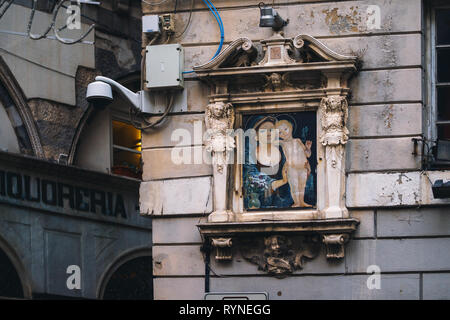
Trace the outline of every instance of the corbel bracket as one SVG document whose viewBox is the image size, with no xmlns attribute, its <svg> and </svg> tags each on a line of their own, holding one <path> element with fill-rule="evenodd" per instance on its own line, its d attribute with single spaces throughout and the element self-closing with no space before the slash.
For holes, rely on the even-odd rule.
<svg viewBox="0 0 450 320">
<path fill-rule="evenodd" d="M 323 235 L 323 243 L 325 244 L 326 248 L 326 255 L 327 259 L 340 259 L 344 257 L 345 255 L 345 250 L 344 246 L 346 242 L 347 242 L 349 238 L 349 234 L 327 234 Z"/>
<path fill-rule="evenodd" d="M 211 241 L 211 245 L 215 248 L 216 252 L 215 259 L 221 261 L 233 260 L 232 259 L 232 239 L 230 238 L 212 238 Z"/>
</svg>

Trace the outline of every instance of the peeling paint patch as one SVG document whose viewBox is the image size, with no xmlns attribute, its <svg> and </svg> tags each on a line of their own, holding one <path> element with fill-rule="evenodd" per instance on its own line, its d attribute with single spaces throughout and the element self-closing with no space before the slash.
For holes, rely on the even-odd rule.
<svg viewBox="0 0 450 320">
<path fill-rule="evenodd" d="M 352 196 L 347 199 L 347 207 L 370 206 L 387 206 L 410 205 L 416 205 L 420 203 L 420 172 L 406 173 L 374 173 L 350 175 L 347 181 L 347 192 Z"/>
<path fill-rule="evenodd" d="M 196 178 L 179 179 L 160 181 L 154 181 L 142 182 L 140 188 L 140 212 L 144 215 L 164 215 L 200 213 L 208 213 L 212 212 L 211 181 L 211 177 L 200 177 Z"/>
<path fill-rule="evenodd" d="M 332 33 L 337 34 L 345 32 L 357 32 L 361 31 L 360 28 L 362 17 L 359 11 L 357 5 L 355 8 L 353 6 L 343 12 L 343 10 L 339 8 L 335 8 L 321 11 L 326 15 L 325 21 L 329 28 Z"/>
<path fill-rule="evenodd" d="M 392 105 L 387 105 L 384 109 L 381 115 L 382 115 L 385 127 L 389 129 L 393 128 L 392 127 L 392 123 L 394 116 L 393 109 L 393 105 L 391 104 Z"/>
<path fill-rule="evenodd" d="M 392 66 L 396 66 L 397 64 L 397 57 L 396 50 L 394 50 L 394 42 L 392 37 L 388 36 L 384 36 L 383 38 L 382 45 L 380 52 L 382 53 L 383 61 L 386 65 Z"/>
<path fill-rule="evenodd" d="M 402 184 L 403 183 L 402 178 L 404 177 L 406 180 L 406 182 L 409 182 L 413 180 L 407 176 L 405 175 L 407 174 L 401 173 L 400 172 L 399 177 L 397 181 L 398 184 Z"/>
</svg>

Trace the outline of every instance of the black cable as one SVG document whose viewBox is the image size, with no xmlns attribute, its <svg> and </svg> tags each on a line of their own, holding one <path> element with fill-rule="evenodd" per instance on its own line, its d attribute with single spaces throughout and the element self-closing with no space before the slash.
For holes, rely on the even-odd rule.
<svg viewBox="0 0 450 320">
<path fill-rule="evenodd" d="M 179 38 L 182 37 L 187 30 L 191 22 L 194 6 L 195 0 L 191 0 L 191 7 L 188 20 L 183 30 L 180 34 L 175 36 L 175 38 Z"/>
<path fill-rule="evenodd" d="M 136 122 L 135 117 L 142 114 L 141 112 L 137 112 L 134 108 L 130 107 L 129 111 L 130 121 L 134 127 L 138 129 L 139 130 L 145 130 L 157 126 L 163 122 L 163 121 L 171 110 L 173 106 L 174 99 L 174 95 L 175 94 L 171 93 L 170 99 L 165 111 L 164 112 L 156 121 L 152 122 L 149 121 L 143 117 L 142 118 L 142 119 L 145 124 L 146 125 L 141 125 L 140 123 Z"/>
<path fill-rule="evenodd" d="M 204 283 L 205 289 L 205 293 L 209 293 L 210 291 L 210 254 L 210 250 L 208 249 L 205 253 L 205 285 Z"/>
</svg>

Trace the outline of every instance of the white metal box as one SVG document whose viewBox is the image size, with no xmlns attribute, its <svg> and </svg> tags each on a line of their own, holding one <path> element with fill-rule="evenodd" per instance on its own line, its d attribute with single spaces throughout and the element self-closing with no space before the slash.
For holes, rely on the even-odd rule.
<svg viewBox="0 0 450 320">
<path fill-rule="evenodd" d="M 184 71 L 184 48 L 179 44 L 168 44 L 164 45 L 154 45 L 146 47 L 146 88 L 153 90 L 164 89 L 180 89 L 184 88 L 183 69 Z"/>
<path fill-rule="evenodd" d="M 142 17 L 142 25 L 143 33 L 151 34 L 156 33 L 160 33 L 160 20 L 158 15 L 146 15 Z"/>
</svg>

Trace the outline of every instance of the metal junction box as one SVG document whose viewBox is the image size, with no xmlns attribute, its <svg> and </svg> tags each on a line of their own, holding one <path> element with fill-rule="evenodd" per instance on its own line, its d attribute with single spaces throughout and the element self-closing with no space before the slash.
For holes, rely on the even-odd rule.
<svg viewBox="0 0 450 320">
<path fill-rule="evenodd" d="M 146 15 L 142 17 L 142 23 L 143 33 L 150 34 L 156 34 L 161 32 L 160 27 L 160 20 L 158 15 Z"/>
<path fill-rule="evenodd" d="M 175 89 L 180 89 L 184 88 L 183 72 L 184 68 L 184 48 L 179 44 L 168 44 L 166 45 L 157 45 L 147 46 L 146 61 L 146 88 L 152 90 Z"/>
</svg>

